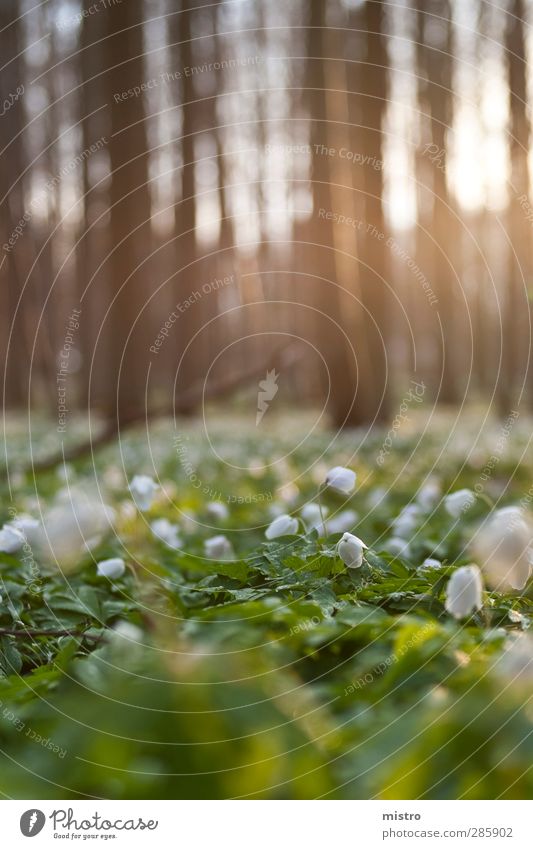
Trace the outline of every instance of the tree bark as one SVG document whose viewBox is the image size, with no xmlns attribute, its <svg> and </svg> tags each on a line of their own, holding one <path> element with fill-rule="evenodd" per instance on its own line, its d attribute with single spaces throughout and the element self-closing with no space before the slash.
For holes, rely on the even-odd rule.
<svg viewBox="0 0 533 849">
<path fill-rule="evenodd" d="M 133 96 L 127 91 L 145 82 L 146 76 L 143 54 L 143 3 L 139 0 L 128 0 L 128 2 L 107 7 L 105 17 L 108 37 L 105 42 L 107 70 L 106 88 L 111 118 L 111 132 L 108 146 L 112 171 L 109 203 L 111 251 L 108 264 L 110 311 L 106 321 L 106 339 L 108 347 L 107 373 L 108 377 L 107 408 L 116 411 L 118 417 L 127 417 L 144 404 L 145 382 L 149 358 L 145 304 L 148 299 L 150 286 L 148 269 L 143 264 L 151 249 L 150 200 L 148 185 L 148 161 L 144 101 L 145 93 Z"/>
</svg>

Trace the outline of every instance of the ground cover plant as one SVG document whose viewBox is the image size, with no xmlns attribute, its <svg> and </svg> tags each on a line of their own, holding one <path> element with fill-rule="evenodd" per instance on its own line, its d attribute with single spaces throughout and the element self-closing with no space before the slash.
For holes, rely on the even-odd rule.
<svg viewBox="0 0 533 849">
<path fill-rule="evenodd" d="M 310 427 L 305 414 L 281 416 L 260 428 L 219 413 L 209 436 L 196 424 L 161 422 L 147 433 L 135 431 L 94 455 L 38 473 L 21 469 L 16 436 L 10 433 L 0 532 L 0 743 L 4 756 L 0 790 L 14 798 L 529 798 L 533 790 L 531 591 L 531 467 L 526 459 L 531 422 L 516 421 L 511 439 L 499 423 L 488 423 L 474 439 L 475 416 L 454 430 L 443 414 L 430 430 L 404 427 L 388 446 L 386 433 L 332 433 Z M 48 447 L 33 432 L 37 454 Z"/>
</svg>

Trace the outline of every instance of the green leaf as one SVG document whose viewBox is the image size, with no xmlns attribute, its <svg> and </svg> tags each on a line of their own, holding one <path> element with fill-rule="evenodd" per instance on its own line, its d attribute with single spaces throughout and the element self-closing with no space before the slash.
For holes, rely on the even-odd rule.
<svg viewBox="0 0 533 849">
<path fill-rule="evenodd" d="M 14 673 L 20 673 L 23 664 L 21 655 L 16 646 L 13 638 L 6 636 L 0 637 L 0 665 L 3 671 L 6 675 L 10 675 Z"/>
</svg>

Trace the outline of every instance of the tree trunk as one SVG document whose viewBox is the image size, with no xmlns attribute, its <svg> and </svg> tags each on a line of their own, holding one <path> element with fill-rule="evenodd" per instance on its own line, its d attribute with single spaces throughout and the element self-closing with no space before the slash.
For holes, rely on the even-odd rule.
<svg viewBox="0 0 533 849">
<path fill-rule="evenodd" d="M 29 266 L 25 259 L 29 253 L 28 241 L 30 237 L 28 225 L 23 223 L 21 235 L 9 246 L 9 241 L 24 215 L 24 189 L 22 175 L 25 163 L 24 140 L 23 130 L 25 122 L 23 101 L 24 95 L 24 74 L 21 25 L 18 3 L 14 0 L 4 0 L 0 6 L 0 45 L 3 65 L 0 80 L 0 104 L 11 104 L 2 117 L 2 152 L 0 156 L 0 190 L 1 212 L 0 237 L 3 247 L 0 253 L 0 319 L 2 323 L 2 334 L 1 361 L 4 367 L 5 403 L 11 406 L 23 406 L 28 397 L 28 368 L 31 340 L 28 336 L 26 314 L 29 301 L 26 295 L 19 305 L 16 317 L 15 312 Z"/>
<path fill-rule="evenodd" d="M 449 404 L 459 401 L 459 360 L 457 338 L 459 318 L 455 302 L 458 283 L 455 277 L 454 260 L 458 234 L 458 227 L 447 183 L 447 134 L 453 120 L 452 71 L 452 31 L 450 0 L 432 0 L 427 2 L 418 1 L 418 52 L 419 74 L 423 81 L 419 89 L 421 108 L 429 111 L 431 146 L 424 153 L 427 158 L 433 199 L 432 217 L 428 223 L 430 237 L 425 237 L 430 274 L 433 278 L 442 335 L 438 340 L 437 372 L 435 376 L 438 401 Z"/>
<path fill-rule="evenodd" d="M 325 16 L 325 4 L 312 3 L 308 39 L 313 196 L 313 215 L 310 228 L 310 236 L 316 309 L 315 329 L 318 346 L 324 358 L 330 411 L 336 428 L 355 425 L 385 417 L 385 359 L 382 343 L 385 332 L 385 292 L 381 278 L 382 254 L 376 255 L 372 246 L 367 246 L 368 269 L 362 257 L 358 274 L 358 229 L 335 220 L 336 215 L 354 220 L 356 212 L 351 174 L 342 150 L 358 150 L 358 143 L 349 124 L 350 116 L 346 69 L 337 59 L 342 46 L 337 35 L 328 37 Z M 372 102 L 364 122 L 372 126 L 363 143 L 377 158 L 381 148 L 381 106 L 375 108 Z M 381 178 L 379 175 L 367 189 L 378 193 L 365 209 L 382 232 Z M 371 61 L 384 63 L 383 58 L 369 34 L 368 25 L 381 24 L 381 4 L 367 4 L 379 6 L 376 22 L 372 16 L 374 9 L 368 11 L 369 21 L 365 20 L 367 49 Z M 384 97 L 384 76 L 378 68 L 376 87 L 380 98 Z M 382 46 L 379 30 L 376 45 Z"/>
<path fill-rule="evenodd" d="M 106 81 L 107 95 L 111 116 L 109 147 L 112 174 L 110 193 L 110 233 L 111 251 L 108 267 L 109 290 L 112 301 L 105 326 L 108 346 L 108 409 L 116 408 L 119 418 L 131 416 L 144 403 L 145 383 L 149 358 L 145 307 L 149 294 L 149 277 L 147 267 L 142 265 L 151 248 L 150 199 L 148 188 L 148 162 L 143 93 L 136 96 L 127 91 L 144 83 L 146 76 L 143 55 L 143 3 L 139 0 L 129 0 L 125 3 L 108 7 L 105 14 L 108 37 L 104 44 L 108 71 Z"/>
<path fill-rule="evenodd" d="M 511 410 L 516 408 L 520 395 L 523 390 L 528 367 L 528 350 L 523 347 L 528 329 L 529 306 L 528 297 L 531 269 L 531 224 L 527 219 L 527 214 L 531 209 L 529 198 L 528 156 L 529 146 L 529 122 L 527 112 L 527 72 L 524 31 L 526 12 L 524 0 L 512 0 L 507 18 L 505 42 L 508 71 L 510 117 L 509 138 L 511 168 L 510 191 L 510 201 L 508 209 L 508 234 L 511 248 L 509 257 L 510 265 L 503 301 L 503 332 L 502 373 L 499 385 L 499 406 L 502 416 L 508 415 Z"/>
<path fill-rule="evenodd" d="M 361 297 L 368 361 L 367 372 L 364 376 L 364 391 L 360 408 L 362 421 L 385 420 L 389 413 L 387 376 L 387 347 L 390 331 L 388 312 L 392 310 L 394 300 L 389 291 L 390 281 L 386 243 L 386 228 L 383 207 L 383 168 L 367 165 L 364 170 L 364 216 L 365 228 L 361 242 Z M 368 162 L 383 163 L 383 138 L 382 129 L 388 94 L 388 61 L 384 31 L 385 3 L 367 0 L 364 7 L 365 61 L 361 74 L 362 109 L 361 150 L 363 157 L 368 157 Z"/>
</svg>

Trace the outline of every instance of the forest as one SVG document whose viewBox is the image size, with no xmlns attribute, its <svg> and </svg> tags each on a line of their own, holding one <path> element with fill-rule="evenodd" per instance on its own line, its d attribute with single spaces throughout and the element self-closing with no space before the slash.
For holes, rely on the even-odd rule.
<svg viewBox="0 0 533 849">
<path fill-rule="evenodd" d="M 4 799 L 529 799 L 533 790 L 532 692 L 533 688 L 533 451 L 532 299 L 533 295 L 533 212 L 531 135 L 533 16 L 532 0 L 135 0 L 3 0 L 0 4 L 0 354 L 3 403 L 0 505 L 0 791 Z"/>
</svg>

